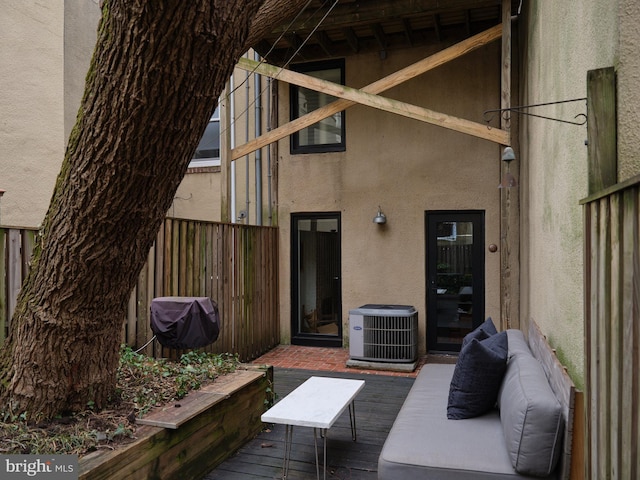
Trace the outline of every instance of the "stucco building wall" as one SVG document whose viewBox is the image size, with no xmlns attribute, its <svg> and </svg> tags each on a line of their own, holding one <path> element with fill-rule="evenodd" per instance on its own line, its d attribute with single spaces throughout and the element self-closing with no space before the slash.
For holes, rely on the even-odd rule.
<svg viewBox="0 0 640 480">
<path fill-rule="evenodd" d="M 640 104 L 640 31 L 638 24 L 640 17 L 640 3 L 635 0 L 620 0 L 618 9 L 619 35 L 619 47 L 617 75 L 618 79 L 618 180 L 623 181 L 640 173 L 640 120 L 640 112 L 638 108 Z"/>
<path fill-rule="evenodd" d="M 63 29 L 64 1 L 35 2 L 18 0 L 3 0 L 0 21 L 0 103 L 2 107 L 2 117 L 0 121 L 0 189 L 7 190 L 0 203 L 0 219 L 4 225 L 25 226 L 38 226 L 49 203 L 65 146 L 63 114 L 63 84 L 64 80 L 63 61 Z"/>
<path fill-rule="evenodd" d="M 566 124 L 538 118 L 522 117 L 520 121 L 521 149 L 516 155 L 521 163 L 522 240 L 521 309 L 523 320 L 533 319 L 539 324 L 577 384 L 584 385 L 583 218 L 579 201 L 587 195 L 587 127 Z M 549 2 L 545 0 L 525 1 L 520 24 L 524 26 L 520 40 L 522 44 L 521 72 L 522 104 L 534 104 L 587 97 L 586 77 L 589 70 L 616 65 L 618 44 L 617 13 L 614 2 L 587 0 L 580 2 Z M 579 113 L 586 113 L 586 102 L 577 102 L 536 109 L 534 113 L 571 120 Z"/>
<path fill-rule="evenodd" d="M 4 225 L 34 228 L 41 224 L 52 196 L 54 184 L 61 166 L 69 134 L 74 124 L 85 85 L 85 77 L 94 48 L 100 12 L 98 2 L 91 0 L 53 0 L 45 2 L 18 0 L 3 0 L 0 18 L 0 86 L 0 102 L 4 116 L 0 126 L 0 188 L 7 191 L 0 205 L 0 219 Z"/>
<path fill-rule="evenodd" d="M 291 300 L 290 217 L 291 213 L 336 212 L 341 213 L 342 278 L 342 316 L 344 337 L 348 336 L 348 311 L 368 303 L 406 304 L 418 308 L 420 350 L 424 353 L 426 329 L 425 210 L 486 210 L 486 244 L 500 244 L 499 219 L 500 146 L 491 142 L 362 106 L 356 106 L 346 110 L 346 151 L 339 153 L 290 155 L 288 139 L 279 144 L 279 189 L 281 342 L 290 343 Z M 390 90 L 382 95 L 481 123 L 483 110 L 499 107 L 500 85 L 499 81 L 500 43 L 496 42 Z M 346 85 L 362 87 L 433 53 L 427 50 L 394 51 L 383 61 L 376 55 L 357 55 L 346 60 Z M 500 253 L 486 252 L 486 314 L 500 319 L 499 284 Z M 372 222 L 380 205 L 388 220 L 382 227 Z M 279 117 L 288 118 L 288 103 L 281 101 Z M 280 99 L 288 98 L 288 87 L 283 85 L 280 91 Z"/>
</svg>

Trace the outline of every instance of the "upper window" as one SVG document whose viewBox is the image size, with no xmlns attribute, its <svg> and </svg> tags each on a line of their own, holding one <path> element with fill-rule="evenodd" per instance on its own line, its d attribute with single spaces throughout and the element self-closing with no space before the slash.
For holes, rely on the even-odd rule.
<svg viewBox="0 0 640 480">
<path fill-rule="evenodd" d="M 316 153 L 345 151 L 345 112 L 341 111 L 291 135 L 291 153 Z M 333 96 L 302 87 L 291 85 L 290 93 L 291 103 L 291 120 L 301 117 L 336 100 Z M 344 60 L 318 62 L 294 66 L 293 70 L 321 79 L 344 85 Z"/>
<path fill-rule="evenodd" d="M 219 107 L 216 108 L 195 151 L 189 167 L 220 166 L 220 124 Z"/>
</svg>

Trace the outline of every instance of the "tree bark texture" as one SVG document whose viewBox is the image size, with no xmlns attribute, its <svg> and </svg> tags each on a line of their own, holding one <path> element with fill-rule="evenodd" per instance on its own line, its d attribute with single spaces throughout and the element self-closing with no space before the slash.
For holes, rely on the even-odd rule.
<svg viewBox="0 0 640 480">
<path fill-rule="evenodd" d="M 22 288 L 9 336 L 0 354 L 0 400 L 16 414 L 25 412 L 29 418 L 48 418 L 65 411 L 80 411 L 90 402 L 103 409 L 114 390 L 122 326 L 128 299 L 150 248 L 212 112 L 238 58 L 246 49 L 251 23 L 264 0 L 106 0 L 96 49 L 88 75 L 85 94 L 33 257 L 31 271 Z M 287 0 L 272 0 L 275 7 L 263 21 L 278 19 L 290 14 Z"/>
</svg>

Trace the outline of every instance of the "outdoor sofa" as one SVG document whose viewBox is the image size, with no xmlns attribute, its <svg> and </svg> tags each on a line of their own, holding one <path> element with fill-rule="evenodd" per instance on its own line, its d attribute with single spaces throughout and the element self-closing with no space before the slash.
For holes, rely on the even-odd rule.
<svg viewBox="0 0 640 480">
<path fill-rule="evenodd" d="M 573 409 L 572 400 L 575 389 L 563 368 L 544 366 L 534 357 L 521 330 L 508 330 L 502 333 L 508 340 L 506 367 L 498 387 L 497 402 L 487 413 L 463 419 L 448 419 L 451 406 L 450 391 L 455 370 L 460 365 L 427 363 L 422 368 L 392 427 L 379 457 L 378 476 L 379 480 L 418 479 L 441 480 L 536 478 L 569 478 Z M 542 337 L 542 358 L 560 363 L 534 324 L 530 336 Z M 551 382 L 559 393 L 554 393 L 546 375 L 564 375 L 559 384 L 554 378 Z M 541 344 L 539 337 L 534 344 L 537 355 Z"/>
</svg>

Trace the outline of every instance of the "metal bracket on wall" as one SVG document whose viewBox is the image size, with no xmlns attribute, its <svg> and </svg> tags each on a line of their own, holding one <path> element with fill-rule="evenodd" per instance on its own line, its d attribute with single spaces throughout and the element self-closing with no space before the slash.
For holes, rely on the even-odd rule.
<svg viewBox="0 0 640 480">
<path fill-rule="evenodd" d="M 551 117 L 533 113 L 525 110 L 537 107 L 584 101 L 586 106 L 586 102 L 587 98 L 578 98 L 559 101 L 542 103 L 529 105 L 517 106 L 507 108 L 487 110 L 482 114 L 486 122 L 489 123 L 494 119 L 496 113 L 500 113 L 502 117 L 505 121 L 509 121 L 511 116 L 511 112 L 564 123 L 575 125 L 585 125 L 587 121 L 587 113 L 580 113 L 575 116 L 573 121 L 559 118 Z M 576 121 L 577 118 L 581 119 Z"/>
</svg>

